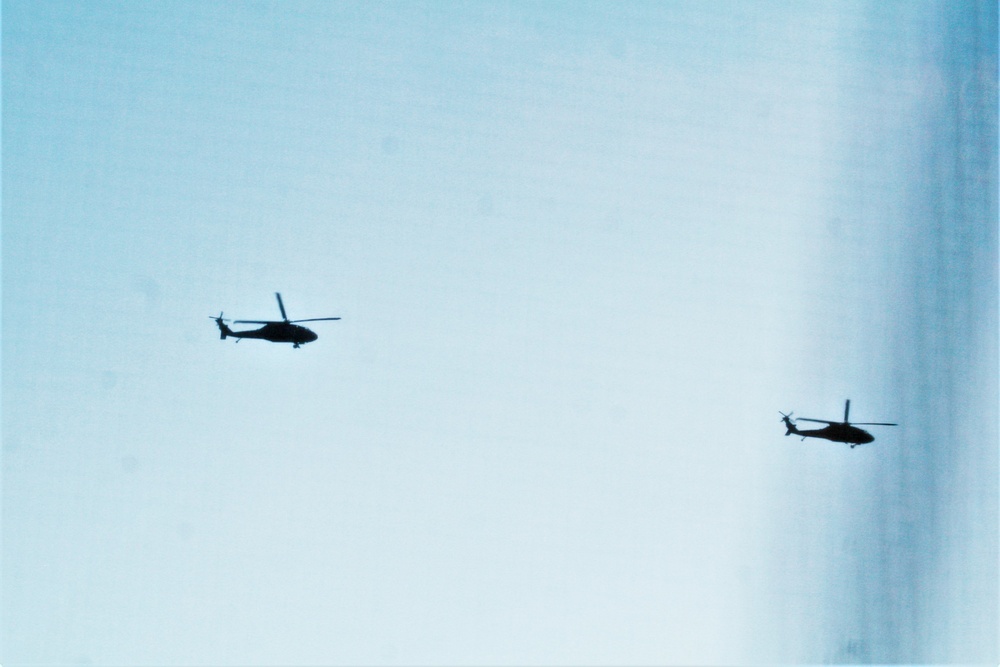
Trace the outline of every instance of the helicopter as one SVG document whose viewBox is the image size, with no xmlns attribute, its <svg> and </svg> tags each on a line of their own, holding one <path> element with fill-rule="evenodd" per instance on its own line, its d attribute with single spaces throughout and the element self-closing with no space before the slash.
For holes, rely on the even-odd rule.
<svg viewBox="0 0 1000 667">
<path fill-rule="evenodd" d="M 806 437 L 815 437 L 848 444 L 853 448 L 859 445 L 871 443 L 875 438 L 866 431 L 855 426 L 859 425 L 872 425 L 897 426 L 895 423 L 849 423 L 850 399 L 846 399 L 844 417 L 843 422 L 806 418 L 796 418 L 803 421 L 823 423 L 827 424 L 825 428 L 806 430 L 799 430 L 791 418 L 792 413 L 787 414 L 779 412 L 782 416 L 782 420 L 786 427 L 786 436 L 793 434 L 802 436 L 803 441 Z"/>
<path fill-rule="evenodd" d="M 317 340 L 318 335 L 304 326 L 299 326 L 297 322 L 340 320 L 340 317 L 313 318 L 292 321 L 287 318 L 281 295 L 276 292 L 275 294 L 282 317 L 282 321 L 259 321 L 237 320 L 232 322 L 236 324 L 260 324 L 265 325 L 259 329 L 242 331 L 233 331 L 224 323 L 232 320 L 224 320 L 222 311 L 218 317 L 208 316 L 216 322 L 220 332 L 220 339 L 225 340 L 228 336 L 239 339 L 246 338 L 252 338 L 265 340 L 278 343 L 292 343 L 294 348 L 299 348 L 303 344 Z"/>
</svg>

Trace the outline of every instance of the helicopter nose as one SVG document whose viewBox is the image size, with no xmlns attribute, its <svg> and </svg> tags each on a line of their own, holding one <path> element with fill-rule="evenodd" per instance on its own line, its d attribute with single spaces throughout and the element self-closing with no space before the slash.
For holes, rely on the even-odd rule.
<svg viewBox="0 0 1000 667">
<path fill-rule="evenodd" d="M 862 444 L 864 444 L 871 443 L 874 439 L 874 437 L 870 434 L 866 432 L 860 438 Z"/>
<path fill-rule="evenodd" d="M 312 342 L 318 339 L 318 335 L 314 332 L 310 330 L 306 333 L 306 342 Z"/>
</svg>

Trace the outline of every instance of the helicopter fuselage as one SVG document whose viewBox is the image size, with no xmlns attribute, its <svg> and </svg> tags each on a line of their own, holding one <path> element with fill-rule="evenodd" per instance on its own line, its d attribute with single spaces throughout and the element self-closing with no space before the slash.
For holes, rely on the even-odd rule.
<svg viewBox="0 0 1000 667">
<path fill-rule="evenodd" d="M 810 437 L 826 439 L 832 441 L 850 444 L 853 446 L 871 443 L 875 438 L 865 430 L 846 424 L 839 424 L 835 423 L 819 429 L 809 429 L 801 430 L 793 427 L 790 433 L 804 437 Z"/>
<path fill-rule="evenodd" d="M 299 325 L 282 323 L 269 323 L 258 329 L 242 331 L 226 331 L 225 335 L 232 337 L 260 339 L 278 343 L 291 343 L 296 346 L 318 340 L 318 335 L 310 329 Z"/>
</svg>

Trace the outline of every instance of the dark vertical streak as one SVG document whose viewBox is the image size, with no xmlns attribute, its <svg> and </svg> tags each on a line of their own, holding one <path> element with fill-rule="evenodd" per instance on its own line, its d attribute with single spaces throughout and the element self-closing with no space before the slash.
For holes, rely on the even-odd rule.
<svg viewBox="0 0 1000 667">
<path fill-rule="evenodd" d="M 913 155 L 920 156 L 907 186 L 905 207 L 909 215 L 897 241 L 904 251 L 895 293 L 886 295 L 886 303 L 895 304 L 890 360 L 903 429 L 894 457 L 881 470 L 858 526 L 872 525 L 874 537 L 851 563 L 858 573 L 852 580 L 869 582 L 856 591 L 861 606 L 869 612 L 870 659 L 879 662 L 997 662 L 997 478 L 998 474 L 997 431 L 997 4 L 985 3 L 942 3 L 926 25 L 941 32 L 922 35 L 925 45 L 937 41 L 938 47 L 922 57 L 942 88 L 925 92 L 924 117 Z M 845 648 L 852 638 L 829 635 L 829 656 L 838 661 L 853 658 Z"/>
<path fill-rule="evenodd" d="M 823 326 L 816 326 L 817 358 L 834 359 L 816 376 L 819 383 L 850 385 L 869 391 L 865 415 L 902 424 L 891 432 L 877 432 L 875 445 L 849 459 L 827 458 L 838 466 L 823 481 L 847 470 L 834 497 L 797 492 L 791 479 L 785 498 L 825 504 L 823 511 L 804 520 L 789 513 L 772 566 L 773 605 L 785 627 L 774 630 L 768 660 L 845 663 L 998 663 L 998 559 L 998 475 L 998 351 L 997 2 L 942 2 L 936 4 L 870 3 L 863 25 L 845 28 L 844 40 L 856 61 L 856 76 L 845 83 L 846 140 L 843 173 L 832 204 L 838 224 L 829 232 L 830 259 L 812 277 L 837 287 L 823 302 Z M 870 403 L 881 387 L 886 412 Z M 846 507 L 849 521 L 841 522 L 838 509 Z"/>
</svg>

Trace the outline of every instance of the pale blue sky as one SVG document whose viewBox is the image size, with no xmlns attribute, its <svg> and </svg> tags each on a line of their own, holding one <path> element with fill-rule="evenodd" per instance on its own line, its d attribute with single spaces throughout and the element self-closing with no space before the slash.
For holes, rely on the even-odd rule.
<svg viewBox="0 0 1000 667">
<path fill-rule="evenodd" d="M 996 4 L 844 3 L 50 3 L 3 3 L 3 664 L 631 664 L 995 660 L 997 652 Z M 258 319 L 278 316 L 272 292 L 281 291 L 291 318 L 343 316 L 313 327 L 320 339 L 299 349 L 256 341 L 222 342 L 208 315 Z M 777 410 L 837 419 L 849 397 L 856 420 L 901 422 L 862 449 L 783 437 Z"/>
</svg>

